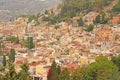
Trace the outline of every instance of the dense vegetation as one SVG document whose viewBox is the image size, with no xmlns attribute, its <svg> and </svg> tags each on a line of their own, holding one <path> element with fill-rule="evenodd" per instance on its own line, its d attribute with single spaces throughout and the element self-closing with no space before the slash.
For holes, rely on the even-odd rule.
<svg viewBox="0 0 120 80">
<path fill-rule="evenodd" d="M 30 77 L 30 75 L 28 71 L 29 69 L 29 67 L 27 63 L 23 63 L 21 66 L 21 68 L 20 72 L 16 72 L 15 69 L 14 63 L 15 59 L 15 50 L 13 49 L 11 49 L 8 56 L 8 58 L 7 60 L 5 55 L 3 55 L 3 60 L 2 61 L 3 65 L 0 65 L 0 80 L 32 80 Z"/>
<path fill-rule="evenodd" d="M 113 57 L 112 60 L 107 60 L 109 59 L 105 56 L 101 55 L 97 57 L 95 62 L 92 63 L 88 65 L 81 66 L 77 68 L 72 70 L 67 70 L 69 69 L 65 68 L 61 70 L 61 68 L 55 61 L 53 62 L 51 67 L 48 72 L 47 76 L 47 80 L 120 80 L 120 76 L 119 78 L 120 72 L 120 55 L 116 57 Z M 12 49 L 9 54 L 14 54 L 14 55 L 9 55 L 9 59 L 7 62 L 6 57 L 4 54 L 3 59 L 3 66 L 0 66 L 0 72 L 3 74 L 0 74 L 0 80 L 31 80 L 28 70 L 29 70 L 28 64 L 27 63 L 23 63 L 21 66 L 21 68 L 20 72 L 16 72 L 14 67 L 14 63 L 12 62 L 14 62 L 12 58 L 10 58 L 10 56 L 13 57 L 15 56 L 14 52 L 14 49 Z M 7 72 L 6 70 L 7 68 Z"/>
<path fill-rule="evenodd" d="M 94 27 L 94 25 L 92 24 L 90 24 L 87 29 L 88 32 L 93 31 Z"/>
<path fill-rule="evenodd" d="M 16 42 L 14 43 L 19 43 L 19 41 L 18 37 L 12 36 L 8 36 L 8 38 L 7 36 L 5 40 L 7 41 Z"/>
<path fill-rule="evenodd" d="M 24 47 L 28 49 L 33 49 L 35 46 L 33 39 L 33 37 L 27 37 L 27 39 L 23 39 L 21 43 L 22 47 Z"/>
<path fill-rule="evenodd" d="M 119 1 L 113 8 L 113 11 L 117 13 L 120 13 L 120 0 Z"/>
<path fill-rule="evenodd" d="M 106 17 L 107 16 L 105 12 L 103 11 L 102 10 L 98 16 L 97 15 L 94 21 L 92 22 L 95 24 L 106 24 L 108 22 L 110 18 Z"/>
<path fill-rule="evenodd" d="M 70 71 L 66 68 L 62 70 L 61 70 L 55 62 L 53 62 L 52 66 L 49 71 L 47 76 L 47 80 L 120 80 L 119 74 L 120 76 L 119 68 L 120 62 L 119 64 L 120 56 L 116 57 L 114 57 L 110 62 L 106 56 L 101 55 L 96 58 L 96 62 L 94 62 L 87 66 L 88 65 L 79 67 L 78 68 L 73 70 L 74 71 Z"/>
<path fill-rule="evenodd" d="M 112 2 L 114 0 L 63 0 L 63 4 L 61 6 L 61 11 L 58 15 L 46 17 L 45 16 L 44 20 L 49 21 L 51 21 L 51 23 L 55 23 L 61 21 L 68 21 L 73 17 L 77 15 L 79 15 L 80 12 L 87 13 L 94 10 L 99 11 L 97 10 L 102 10 L 103 7 L 106 6 Z"/>
<path fill-rule="evenodd" d="M 15 70 L 14 65 L 12 62 L 9 62 L 7 68 L 6 66 L 7 71 L 6 72 L 4 68 L 1 72 L 5 74 L 0 74 L 0 80 L 32 80 L 29 75 L 28 68 L 29 70 L 28 64 L 27 63 L 23 63 L 21 66 L 21 68 L 20 72 L 17 73 Z"/>
<path fill-rule="evenodd" d="M 29 49 L 31 49 L 35 47 L 33 40 L 33 37 L 28 37 L 26 43 L 26 47 Z"/>
<path fill-rule="evenodd" d="M 28 22 L 31 22 L 33 20 L 37 22 L 38 20 L 37 16 L 33 15 L 29 15 L 28 17 L 28 19 L 29 17 Z"/>
<path fill-rule="evenodd" d="M 11 49 L 9 53 L 9 58 L 10 62 L 14 62 L 15 60 L 15 50 L 13 49 Z"/>
<path fill-rule="evenodd" d="M 2 52 L 2 50 L 3 46 L 0 42 L 0 55 L 4 54 Z"/>
<path fill-rule="evenodd" d="M 118 57 L 113 57 L 112 59 L 113 63 L 115 63 L 118 67 L 120 72 L 120 55 L 116 56 Z"/>
</svg>

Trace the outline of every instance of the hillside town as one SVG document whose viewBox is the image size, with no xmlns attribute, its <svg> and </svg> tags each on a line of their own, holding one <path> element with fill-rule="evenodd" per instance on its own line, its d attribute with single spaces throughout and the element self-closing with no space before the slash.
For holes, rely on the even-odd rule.
<svg viewBox="0 0 120 80">
<path fill-rule="evenodd" d="M 120 59 L 115 58 L 116 56 L 120 56 L 120 7 L 120 0 L 101 0 L 101 4 L 93 6 L 94 3 L 98 1 L 94 0 L 90 2 L 89 1 L 83 2 L 84 4 L 78 1 L 78 3 L 71 0 L 72 1 L 65 0 L 64 5 L 61 4 L 58 6 L 62 8 L 55 7 L 55 9 L 49 10 L 44 13 L 35 15 L 23 15 L 6 22 L 2 21 L 0 23 L 0 79 L 7 80 L 57 80 L 71 80 L 119 80 L 120 78 L 116 78 L 117 75 L 113 76 L 115 70 L 116 70 L 115 74 L 120 71 L 119 63 Z M 108 69 L 108 73 L 107 72 L 104 74 L 112 74 L 112 79 L 106 75 L 102 76 L 103 78 L 99 78 L 98 73 L 105 73 L 103 71 Z M 76 78 L 77 72 L 75 76 L 73 76 L 75 71 L 73 70 L 79 70 L 80 67 L 80 77 L 82 74 L 82 78 Z M 57 73 L 56 65 L 61 69 L 59 70 L 56 78 L 56 71 Z M 102 55 L 100 61 L 96 59 Z M 96 73 L 93 69 L 97 66 Z M 87 5 L 85 4 L 92 3 L 92 5 Z M 64 75 L 61 76 L 60 72 Z M 81 67 L 85 67 L 82 69 L 81 71 Z M 92 78 L 88 77 L 92 75 Z M 81 7 L 81 5 L 85 5 L 84 6 Z M 107 61 L 105 57 L 106 57 L 107 55 Z M 89 70 L 91 70 L 90 75 Z M 104 78 L 107 76 L 109 78 Z M 100 66 L 98 65 L 100 62 Z M 95 64 L 94 66 L 91 64 Z M 64 72 L 66 69 L 66 73 Z M 67 78 L 69 79 L 62 79 Z M 14 76 L 17 75 L 17 77 Z M 94 75 L 95 72 L 95 77 Z"/>
<path fill-rule="evenodd" d="M 13 21 L 5 23 L 0 23 L 0 36 L 2 44 L 3 45 L 4 45 L 3 49 L 4 55 L 8 55 L 8 54 L 11 49 L 15 49 L 16 54 L 15 57 L 15 63 L 14 61 L 16 71 L 19 72 L 20 68 L 20 65 L 24 62 L 28 62 L 30 75 L 33 77 L 38 77 L 43 79 L 41 80 L 47 80 L 47 73 L 51 65 L 55 59 L 56 63 L 60 65 L 62 69 L 67 68 L 70 70 L 77 68 L 78 66 L 87 65 L 93 62 L 94 62 L 96 57 L 101 54 L 106 55 L 111 59 L 111 57 L 118 55 L 119 55 L 120 51 L 119 49 L 120 45 L 120 24 L 117 23 L 120 21 L 120 15 L 116 16 L 110 20 L 109 24 L 101 24 L 94 27 L 93 31 L 89 32 L 84 31 L 82 27 L 73 27 L 73 23 L 69 23 L 63 22 L 57 23 L 57 26 L 61 26 L 60 27 L 56 27 L 56 25 L 32 26 L 35 24 L 31 22 L 32 23 L 27 24 L 27 18 L 20 17 L 17 19 Z M 33 37 L 33 41 L 35 45 L 36 46 L 32 49 L 28 49 L 21 44 L 23 41 L 27 39 L 27 37 Z M 96 12 L 91 12 L 89 13 L 82 18 L 87 20 L 86 26 L 87 25 L 92 24 L 97 14 Z M 19 38 L 20 42 L 20 43 L 11 42 L 9 41 L 5 41 L 5 38 L 11 36 L 15 36 Z M 0 63 L 2 66 L 2 56 L 0 59 Z M 73 20 L 75 19 L 77 18 L 73 18 Z"/>
</svg>

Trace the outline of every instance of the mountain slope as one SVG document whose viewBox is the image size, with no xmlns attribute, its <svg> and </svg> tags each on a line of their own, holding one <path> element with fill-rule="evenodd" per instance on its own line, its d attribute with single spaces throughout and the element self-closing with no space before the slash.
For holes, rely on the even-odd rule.
<svg viewBox="0 0 120 80">
<path fill-rule="evenodd" d="M 42 12 L 47 9 L 53 8 L 54 7 L 62 1 L 59 0 L 0 0 L 0 19 L 3 19 L 1 20 L 5 19 L 9 19 L 11 17 L 20 15 L 25 14 L 37 14 L 38 12 Z"/>
</svg>

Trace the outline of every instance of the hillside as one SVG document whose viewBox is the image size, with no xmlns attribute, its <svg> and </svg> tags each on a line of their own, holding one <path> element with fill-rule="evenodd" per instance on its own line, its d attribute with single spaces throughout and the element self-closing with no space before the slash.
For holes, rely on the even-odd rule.
<svg viewBox="0 0 120 80">
<path fill-rule="evenodd" d="M 95 11 L 100 12 L 101 11 L 107 6 L 113 3 L 114 0 L 64 0 L 62 5 L 61 6 L 61 12 L 57 15 L 56 15 L 53 17 L 50 16 L 50 17 L 46 19 L 50 21 L 53 23 L 59 22 L 62 21 L 70 21 L 71 18 L 76 16 L 80 16 L 80 13 L 84 14 L 82 15 L 89 13 L 91 11 Z"/>
</svg>

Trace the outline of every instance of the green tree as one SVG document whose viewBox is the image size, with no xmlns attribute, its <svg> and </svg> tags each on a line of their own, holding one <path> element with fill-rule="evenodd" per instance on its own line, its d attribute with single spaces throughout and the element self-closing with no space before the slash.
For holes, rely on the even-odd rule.
<svg viewBox="0 0 120 80">
<path fill-rule="evenodd" d="M 19 39 L 17 35 L 16 41 L 17 45 L 19 43 Z"/>
<path fill-rule="evenodd" d="M 96 62 L 103 61 L 108 61 L 108 60 L 107 56 L 103 56 L 102 54 L 98 56 L 95 60 Z"/>
<path fill-rule="evenodd" d="M 57 66 L 57 74 L 60 75 L 61 71 L 61 70 L 60 66 Z"/>
<path fill-rule="evenodd" d="M 29 75 L 29 71 L 28 73 L 29 67 L 27 63 L 23 63 L 21 66 L 21 70 L 18 74 L 18 80 L 32 80 Z"/>
<path fill-rule="evenodd" d="M 13 49 L 11 49 L 9 55 L 9 60 L 12 62 L 16 61 L 15 60 L 15 50 Z"/>
<path fill-rule="evenodd" d="M 7 36 L 5 40 L 7 41 L 16 42 L 14 43 L 19 43 L 19 38 L 14 36 L 9 36 L 8 38 Z"/>
<path fill-rule="evenodd" d="M 93 31 L 94 27 L 94 25 L 92 24 L 90 24 L 87 29 L 88 32 Z"/>
<path fill-rule="evenodd" d="M 95 25 L 96 24 L 100 23 L 101 19 L 100 15 L 96 16 L 96 17 L 94 21 Z"/>
<path fill-rule="evenodd" d="M 0 55 L 3 55 L 2 50 L 2 43 L 0 41 Z"/>
<path fill-rule="evenodd" d="M 76 68 L 78 69 L 73 70 L 71 77 L 71 80 L 85 80 L 85 72 L 87 68 L 88 67 L 85 66 L 81 67 Z"/>
<path fill-rule="evenodd" d="M 117 4 L 113 7 L 113 11 L 118 12 L 119 14 L 120 10 L 120 0 L 119 0 Z"/>
<path fill-rule="evenodd" d="M 8 71 L 9 72 L 5 73 L 4 78 L 3 80 L 17 80 L 17 73 L 15 71 L 14 64 L 11 62 L 9 62 L 8 65 Z"/>
<path fill-rule="evenodd" d="M 118 66 L 120 72 L 120 55 L 119 55 L 115 57 L 113 57 L 111 61 Z"/>
<path fill-rule="evenodd" d="M 61 72 L 60 76 L 60 80 L 70 80 L 70 74 L 67 68 L 66 68 Z"/>
<path fill-rule="evenodd" d="M 47 80 L 58 80 L 57 67 L 57 65 L 55 61 L 53 61 L 51 68 L 48 73 L 47 78 Z"/>
<path fill-rule="evenodd" d="M 103 20 L 102 18 L 101 24 L 106 24 L 107 23 L 109 19 L 108 18 L 104 18 Z"/>
<path fill-rule="evenodd" d="M 3 72 L 5 69 L 5 67 L 1 65 L 0 66 L 0 72 Z"/>
<path fill-rule="evenodd" d="M 106 16 L 105 12 L 102 11 L 101 14 L 101 24 L 106 24 L 108 22 L 108 18 L 104 17 Z"/>
<path fill-rule="evenodd" d="M 50 22 L 54 24 L 55 23 L 57 22 L 55 21 L 61 21 L 59 22 L 64 21 L 68 22 L 72 19 L 70 18 L 77 16 L 75 15 L 79 15 L 80 12 L 85 12 L 85 14 L 91 11 L 96 10 L 102 10 L 103 7 L 108 5 L 114 0 L 63 0 L 63 4 L 60 5 L 61 10 L 60 11 L 58 15 L 55 15 L 52 8 L 51 13 L 53 15 L 48 16 L 52 18 L 48 19 L 48 18 L 46 19 L 51 21 Z"/>
<path fill-rule="evenodd" d="M 82 19 L 81 17 L 78 21 L 79 26 L 83 26 L 84 24 L 83 20 Z"/>
<path fill-rule="evenodd" d="M 27 48 L 30 49 L 34 48 L 34 46 L 33 37 L 28 37 L 27 40 Z"/>
<path fill-rule="evenodd" d="M 86 77 L 85 75 L 86 80 L 120 80 L 120 78 L 117 76 L 119 76 L 118 67 L 110 61 L 109 61 L 106 56 L 106 58 L 103 56 L 99 56 L 101 57 L 98 57 L 97 61 L 89 65 L 86 71 Z"/>
<path fill-rule="evenodd" d="M 3 55 L 3 61 L 2 59 L 3 66 L 6 66 L 6 57 L 7 56 Z"/>
<path fill-rule="evenodd" d="M 37 16 L 33 15 L 29 15 L 28 23 L 29 22 L 31 22 L 33 20 L 37 22 L 38 20 Z"/>
<path fill-rule="evenodd" d="M 52 64 L 52 69 L 56 70 L 57 66 L 56 62 L 54 60 Z"/>
</svg>

